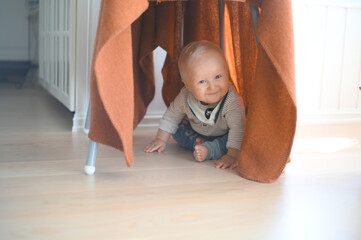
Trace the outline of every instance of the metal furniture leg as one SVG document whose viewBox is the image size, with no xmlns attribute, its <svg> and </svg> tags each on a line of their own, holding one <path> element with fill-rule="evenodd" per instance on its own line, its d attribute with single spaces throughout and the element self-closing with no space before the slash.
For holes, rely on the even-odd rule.
<svg viewBox="0 0 361 240">
<path fill-rule="evenodd" d="M 97 153 L 98 143 L 95 142 L 91 140 L 90 139 L 89 144 L 88 153 L 85 167 L 84 168 L 85 173 L 88 175 L 93 175 L 95 172 L 95 167 L 96 157 Z"/>
<path fill-rule="evenodd" d="M 84 168 L 85 173 L 88 175 L 93 175 L 95 172 L 95 167 L 96 157 L 97 153 L 98 143 L 95 142 L 91 140 L 89 142 L 88 153 L 85 167 Z M 86 120 L 84 129 L 89 129 L 90 125 L 90 103 L 89 101 L 89 106 L 88 108 Z"/>
<path fill-rule="evenodd" d="M 259 11 L 257 6 L 253 5 L 250 5 L 252 18 L 253 22 L 254 30 L 257 44 L 258 46 L 259 40 L 256 28 L 257 23 L 259 15 Z"/>
<path fill-rule="evenodd" d="M 220 48 L 224 51 L 225 51 L 224 34 L 224 18 L 225 4 L 225 0 L 218 0 L 219 19 L 219 34 Z"/>
</svg>

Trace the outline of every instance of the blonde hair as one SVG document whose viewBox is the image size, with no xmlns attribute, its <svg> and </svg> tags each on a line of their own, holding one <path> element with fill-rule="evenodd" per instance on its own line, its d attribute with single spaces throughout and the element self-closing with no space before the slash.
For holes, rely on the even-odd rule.
<svg viewBox="0 0 361 240">
<path fill-rule="evenodd" d="M 178 60 L 178 67 L 181 75 L 182 68 L 183 70 L 182 66 L 186 65 L 190 62 L 198 57 L 203 55 L 208 52 L 211 51 L 218 53 L 222 58 L 224 62 L 224 65 L 227 69 L 227 73 L 228 71 L 228 65 L 225 57 L 223 52 L 218 46 L 211 42 L 204 40 L 200 40 L 202 41 L 195 41 L 190 43 L 185 47 L 183 49 Z"/>
</svg>

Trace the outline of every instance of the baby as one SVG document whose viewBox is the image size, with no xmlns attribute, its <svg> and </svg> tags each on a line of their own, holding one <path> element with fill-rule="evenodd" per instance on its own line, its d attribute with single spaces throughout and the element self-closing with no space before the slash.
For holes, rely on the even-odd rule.
<svg viewBox="0 0 361 240">
<path fill-rule="evenodd" d="M 229 80 L 229 71 L 227 63 L 223 53 L 221 49 L 213 43 L 203 40 L 188 44 L 182 51 L 179 58 L 178 65 L 181 78 L 185 86 L 176 97 L 162 117 L 156 138 L 149 144 L 145 148 L 144 152 L 163 151 L 166 147 L 167 142 L 171 136 L 183 147 L 193 151 L 193 154 L 196 161 L 201 162 L 205 160 L 217 160 L 214 167 L 224 169 L 228 168 L 233 169 L 237 167 L 238 163 L 237 159 L 244 133 L 245 123 L 243 100 Z"/>
</svg>

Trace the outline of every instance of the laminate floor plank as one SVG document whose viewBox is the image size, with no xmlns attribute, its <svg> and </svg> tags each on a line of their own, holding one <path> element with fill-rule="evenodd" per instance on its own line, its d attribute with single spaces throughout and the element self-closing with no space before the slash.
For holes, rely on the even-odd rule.
<svg viewBox="0 0 361 240">
<path fill-rule="evenodd" d="M 143 153 L 144 146 L 155 136 L 156 129 L 136 129 L 134 133 L 134 166 L 127 168 L 123 153 L 107 146 L 99 144 L 95 176 L 86 176 L 83 170 L 90 141 L 84 133 L 71 133 L 73 114 L 42 89 L 24 85 L 24 89 L 16 90 L 12 85 L 0 83 L 0 240 L 45 239 L 97 239 L 154 239 L 158 240 L 181 239 L 249 239 L 253 240 L 266 239 L 288 240 L 301 239 L 353 240 L 361 237 L 361 124 L 348 124 L 309 126 L 298 126 L 291 157 L 291 162 L 278 180 L 271 184 L 257 183 L 241 178 L 235 170 L 220 170 L 213 167 L 213 161 L 198 163 L 193 158 L 192 154 L 171 141 L 164 153 Z"/>
</svg>

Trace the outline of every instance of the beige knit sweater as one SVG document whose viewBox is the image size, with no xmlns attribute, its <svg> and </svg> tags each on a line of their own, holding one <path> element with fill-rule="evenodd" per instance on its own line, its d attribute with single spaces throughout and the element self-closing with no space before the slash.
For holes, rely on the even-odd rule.
<svg viewBox="0 0 361 240">
<path fill-rule="evenodd" d="M 193 93 L 190 92 L 184 87 L 170 105 L 160 122 L 160 129 L 169 133 L 174 134 L 177 130 L 179 124 L 186 115 L 189 120 L 190 124 L 194 131 L 205 136 L 222 136 L 228 132 L 227 148 L 232 147 L 230 148 L 240 149 L 243 138 L 246 121 L 244 115 L 244 106 L 242 98 L 236 91 L 234 87 L 230 85 L 230 87 L 223 106 L 221 109 L 215 124 L 213 126 L 206 124 L 201 121 L 194 115 L 187 102 L 188 95 Z"/>
</svg>

